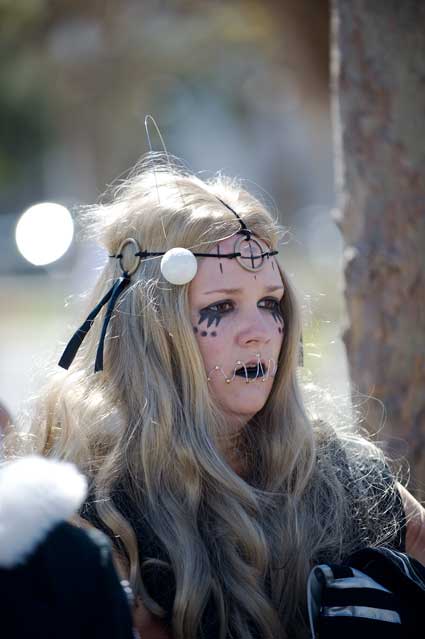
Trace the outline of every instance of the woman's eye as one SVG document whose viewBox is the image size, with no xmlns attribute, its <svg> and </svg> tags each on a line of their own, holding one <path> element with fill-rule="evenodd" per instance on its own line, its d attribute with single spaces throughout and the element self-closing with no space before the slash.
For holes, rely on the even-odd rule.
<svg viewBox="0 0 425 639">
<path fill-rule="evenodd" d="M 209 306 L 206 310 L 210 309 L 212 311 L 216 313 L 223 314 L 224 314 L 233 310 L 233 303 L 229 301 L 224 301 Z"/>
<path fill-rule="evenodd" d="M 266 298 L 259 303 L 261 308 L 266 308 L 264 309 L 272 311 L 276 312 L 280 312 L 280 304 L 278 300 L 273 298 Z"/>
</svg>

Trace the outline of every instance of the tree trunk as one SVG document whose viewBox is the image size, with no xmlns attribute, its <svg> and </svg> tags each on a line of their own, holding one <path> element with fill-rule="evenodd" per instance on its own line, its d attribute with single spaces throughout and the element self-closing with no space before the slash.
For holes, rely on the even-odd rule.
<svg viewBox="0 0 425 639">
<path fill-rule="evenodd" d="M 377 2 L 366 0 L 333 0 L 332 25 L 332 78 L 337 188 L 340 199 L 337 220 L 346 243 L 345 290 L 349 324 L 344 336 L 356 404 L 364 394 L 378 399 L 367 402 L 367 427 L 374 432 L 384 424 L 380 437 L 390 443 L 390 451 L 407 455 L 414 480 L 412 486 L 420 495 L 425 488 L 425 208 L 425 3 L 420 0 L 388 0 Z"/>
</svg>

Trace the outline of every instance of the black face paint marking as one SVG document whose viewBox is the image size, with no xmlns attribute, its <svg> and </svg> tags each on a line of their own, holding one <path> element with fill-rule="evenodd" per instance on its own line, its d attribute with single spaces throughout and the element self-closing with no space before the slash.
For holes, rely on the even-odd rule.
<svg viewBox="0 0 425 639">
<path fill-rule="evenodd" d="M 218 326 L 222 318 L 222 316 L 219 311 L 214 310 L 210 308 L 206 308 L 200 311 L 200 318 L 198 322 L 198 325 L 202 323 L 207 320 L 207 328 L 209 328 L 215 321 L 215 325 Z"/>
<path fill-rule="evenodd" d="M 213 337 L 216 337 L 217 335 L 216 331 L 212 331 L 210 335 Z"/>
<path fill-rule="evenodd" d="M 195 334 L 198 333 L 198 329 L 195 325 L 193 328 L 193 331 Z"/>
<path fill-rule="evenodd" d="M 276 323 L 278 323 L 282 324 L 282 327 L 284 325 L 284 321 L 280 308 L 277 308 L 271 311 L 271 312 L 274 319 Z"/>
<path fill-rule="evenodd" d="M 271 262 L 273 270 L 275 270 L 274 263 L 273 261 Z"/>
<path fill-rule="evenodd" d="M 202 331 L 201 334 L 204 338 L 206 336 L 208 335 L 207 331 Z"/>
<path fill-rule="evenodd" d="M 217 245 L 217 255 L 219 258 L 219 267 L 222 274 L 223 272 L 223 268 L 220 257 L 220 247 L 218 243 Z"/>
<path fill-rule="evenodd" d="M 278 327 L 278 331 L 281 335 L 283 331 L 282 327 Z"/>
</svg>

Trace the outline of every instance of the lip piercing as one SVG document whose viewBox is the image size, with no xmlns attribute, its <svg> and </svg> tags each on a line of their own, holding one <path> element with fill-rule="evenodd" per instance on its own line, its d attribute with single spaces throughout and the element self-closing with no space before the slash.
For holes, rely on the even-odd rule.
<svg viewBox="0 0 425 639">
<path fill-rule="evenodd" d="M 245 376 L 246 383 L 255 382 L 260 376 L 262 382 L 266 382 L 271 377 L 275 376 L 277 369 L 277 363 L 271 358 L 269 357 L 265 372 L 263 364 L 261 361 L 261 354 L 257 352 L 256 357 L 257 357 L 256 374 L 252 379 L 249 377 L 247 367 L 243 361 L 237 360 L 234 367 L 233 374 L 231 377 L 227 376 L 221 366 L 217 365 L 208 373 L 207 378 L 208 383 L 212 380 L 212 375 L 216 372 L 220 372 L 224 379 L 225 383 L 229 384 L 236 378 L 236 371 L 243 367 Z"/>
<path fill-rule="evenodd" d="M 221 370 L 223 373 L 224 374 L 221 367 L 217 365 L 216 365 L 213 370 L 209 373 L 207 377 L 207 381 L 209 382 L 211 381 L 211 377 L 210 377 L 213 371 L 216 371 Z"/>
</svg>

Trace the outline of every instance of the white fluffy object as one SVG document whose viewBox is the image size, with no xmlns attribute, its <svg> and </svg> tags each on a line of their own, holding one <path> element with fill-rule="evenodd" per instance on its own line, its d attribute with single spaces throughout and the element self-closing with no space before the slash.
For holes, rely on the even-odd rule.
<svg viewBox="0 0 425 639">
<path fill-rule="evenodd" d="M 59 523 L 71 517 L 78 509 L 84 500 L 87 493 L 87 481 L 72 464 L 43 458 L 36 456 L 31 456 L 5 463 L 0 467 L 0 567 L 9 568 L 25 562 L 27 558 L 46 537 L 49 532 Z"/>
<path fill-rule="evenodd" d="M 161 272 L 164 278 L 172 284 L 181 285 L 189 283 L 196 275 L 198 266 L 196 256 L 189 250 L 178 246 L 167 251 L 163 256 L 161 260 Z"/>
</svg>

